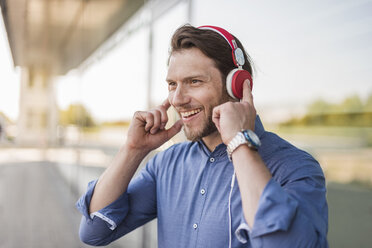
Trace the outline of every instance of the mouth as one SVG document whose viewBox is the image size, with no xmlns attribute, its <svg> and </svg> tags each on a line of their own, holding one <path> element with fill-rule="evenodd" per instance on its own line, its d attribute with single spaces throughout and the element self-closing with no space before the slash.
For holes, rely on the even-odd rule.
<svg viewBox="0 0 372 248">
<path fill-rule="evenodd" d="M 200 108 L 196 108 L 198 109 L 194 109 L 187 111 L 183 111 L 181 112 L 180 110 L 180 114 L 182 118 L 182 119 L 187 120 L 193 117 L 202 111 L 202 109 Z"/>
</svg>

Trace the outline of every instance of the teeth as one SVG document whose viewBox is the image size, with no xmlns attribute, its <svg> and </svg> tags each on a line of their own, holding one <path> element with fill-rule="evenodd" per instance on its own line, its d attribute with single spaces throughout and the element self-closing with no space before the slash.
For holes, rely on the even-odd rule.
<svg viewBox="0 0 372 248">
<path fill-rule="evenodd" d="M 192 115 L 200 112 L 202 110 L 200 109 L 196 109 L 189 111 L 185 112 L 181 112 L 181 116 L 185 118 L 186 118 Z"/>
</svg>

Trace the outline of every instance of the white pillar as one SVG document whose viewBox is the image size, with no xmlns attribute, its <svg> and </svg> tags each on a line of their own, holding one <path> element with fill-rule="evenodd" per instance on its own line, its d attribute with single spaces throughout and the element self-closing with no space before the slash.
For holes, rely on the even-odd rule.
<svg viewBox="0 0 372 248">
<path fill-rule="evenodd" d="M 55 100 L 55 96 L 53 78 L 49 76 L 47 72 L 34 70 L 27 68 L 22 68 L 21 73 L 20 111 L 19 112 L 17 142 L 20 145 L 45 147 L 56 143 L 56 131 L 58 123 L 58 112 Z"/>
</svg>

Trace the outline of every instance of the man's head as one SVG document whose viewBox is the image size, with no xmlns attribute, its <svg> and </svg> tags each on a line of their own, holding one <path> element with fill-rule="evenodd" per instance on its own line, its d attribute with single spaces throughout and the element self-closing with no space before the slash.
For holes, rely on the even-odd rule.
<svg viewBox="0 0 372 248">
<path fill-rule="evenodd" d="M 189 25 L 178 28 L 172 37 L 170 53 L 168 64 L 169 65 L 167 78 L 169 93 L 169 102 L 173 105 L 180 115 L 184 123 L 185 133 L 188 139 L 195 141 L 214 133 L 217 129 L 212 121 L 212 112 L 214 107 L 232 99 L 228 96 L 225 83 L 227 75 L 232 69 L 236 68 L 233 61 L 231 48 L 224 38 L 214 31 L 198 29 Z M 251 62 L 239 40 L 235 39 L 239 47 L 243 50 L 246 63 L 244 64 L 243 68 L 252 74 Z"/>
<path fill-rule="evenodd" d="M 231 48 L 226 40 L 219 34 L 214 31 L 206 29 L 201 29 L 194 27 L 190 25 L 184 25 L 177 29 L 173 35 L 171 40 L 170 55 L 169 59 L 174 52 L 194 47 L 198 48 L 205 55 L 213 60 L 217 69 L 220 71 L 222 78 L 222 82 L 225 83 L 228 73 L 236 67 L 234 64 L 232 57 L 232 52 Z M 236 37 L 232 35 L 237 43 L 238 47 L 243 50 L 244 58 L 246 62 L 243 66 L 243 69 L 249 72 L 253 77 L 253 73 L 251 64 L 251 60 L 240 41 Z"/>
</svg>

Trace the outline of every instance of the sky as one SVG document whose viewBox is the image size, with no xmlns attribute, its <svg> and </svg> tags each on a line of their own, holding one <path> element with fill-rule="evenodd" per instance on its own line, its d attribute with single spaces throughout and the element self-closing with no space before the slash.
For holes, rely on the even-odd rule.
<svg viewBox="0 0 372 248">
<path fill-rule="evenodd" d="M 240 1 L 238 5 L 232 4 L 226 1 L 208 1 L 200 1 L 200 7 L 195 12 L 197 24 L 212 22 L 225 27 L 242 41 L 253 60 L 257 70 L 255 78 L 254 91 L 255 100 L 262 114 L 275 115 L 279 114 L 283 117 L 303 110 L 305 106 L 319 97 L 332 102 L 340 101 L 351 94 L 357 94 L 364 98 L 372 92 L 372 64 L 370 60 L 372 53 L 372 2 L 363 0 L 349 1 L 332 0 L 324 1 L 320 0 L 308 1 Z M 202 14 L 213 3 L 226 13 L 236 13 L 227 15 L 221 15 L 221 11 L 216 12 L 211 11 L 208 16 Z"/>
<path fill-rule="evenodd" d="M 239 38 L 254 62 L 255 71 L 253 92 L 256 106 L 261 117 L 268 121 L 276 121 L 303 113 L 309 103 L 320 98 L 333 102 L 337 102 L 350 95 L 357 94 L 363 98 L 372 93 L 372 25 L 372 0 L 328 0 L 296 1 L 292 0 L 278 1 L 260 1 L 238 0 L 233 1 L 211 0 L 193 0 L 191 24 L 198 26 L 207 24 L 223 27 Z M 57 102 L 62 109 L 75 102 L 82 102 L 88 108 L 95 118 L 102 121 L 108 120 L 129 119 L 136 110 L 146 109 L 147 105 L 146 89 L 148 82 L 148 27 L 143 27 L 119 44 L 102 58 L 98 58 L 89 68 L 78 68 L 67 75 L 56 78 Z M 170 38 L 176 28 L 188 21 L 187 2 L 182 2 L 154 23 L 152 70 L 151 80 L 152 84 L 151 103 L 156 104 L 160 103 L 168 96 L 165 80 L 167 70 L 166 63 Z M 0 33 L 0 110 L 13 118 L 18 117 L 19 77 L 12 67 L 11 58 L 4 34 L 3 24 L 1 22 Z"/>
</svg>

